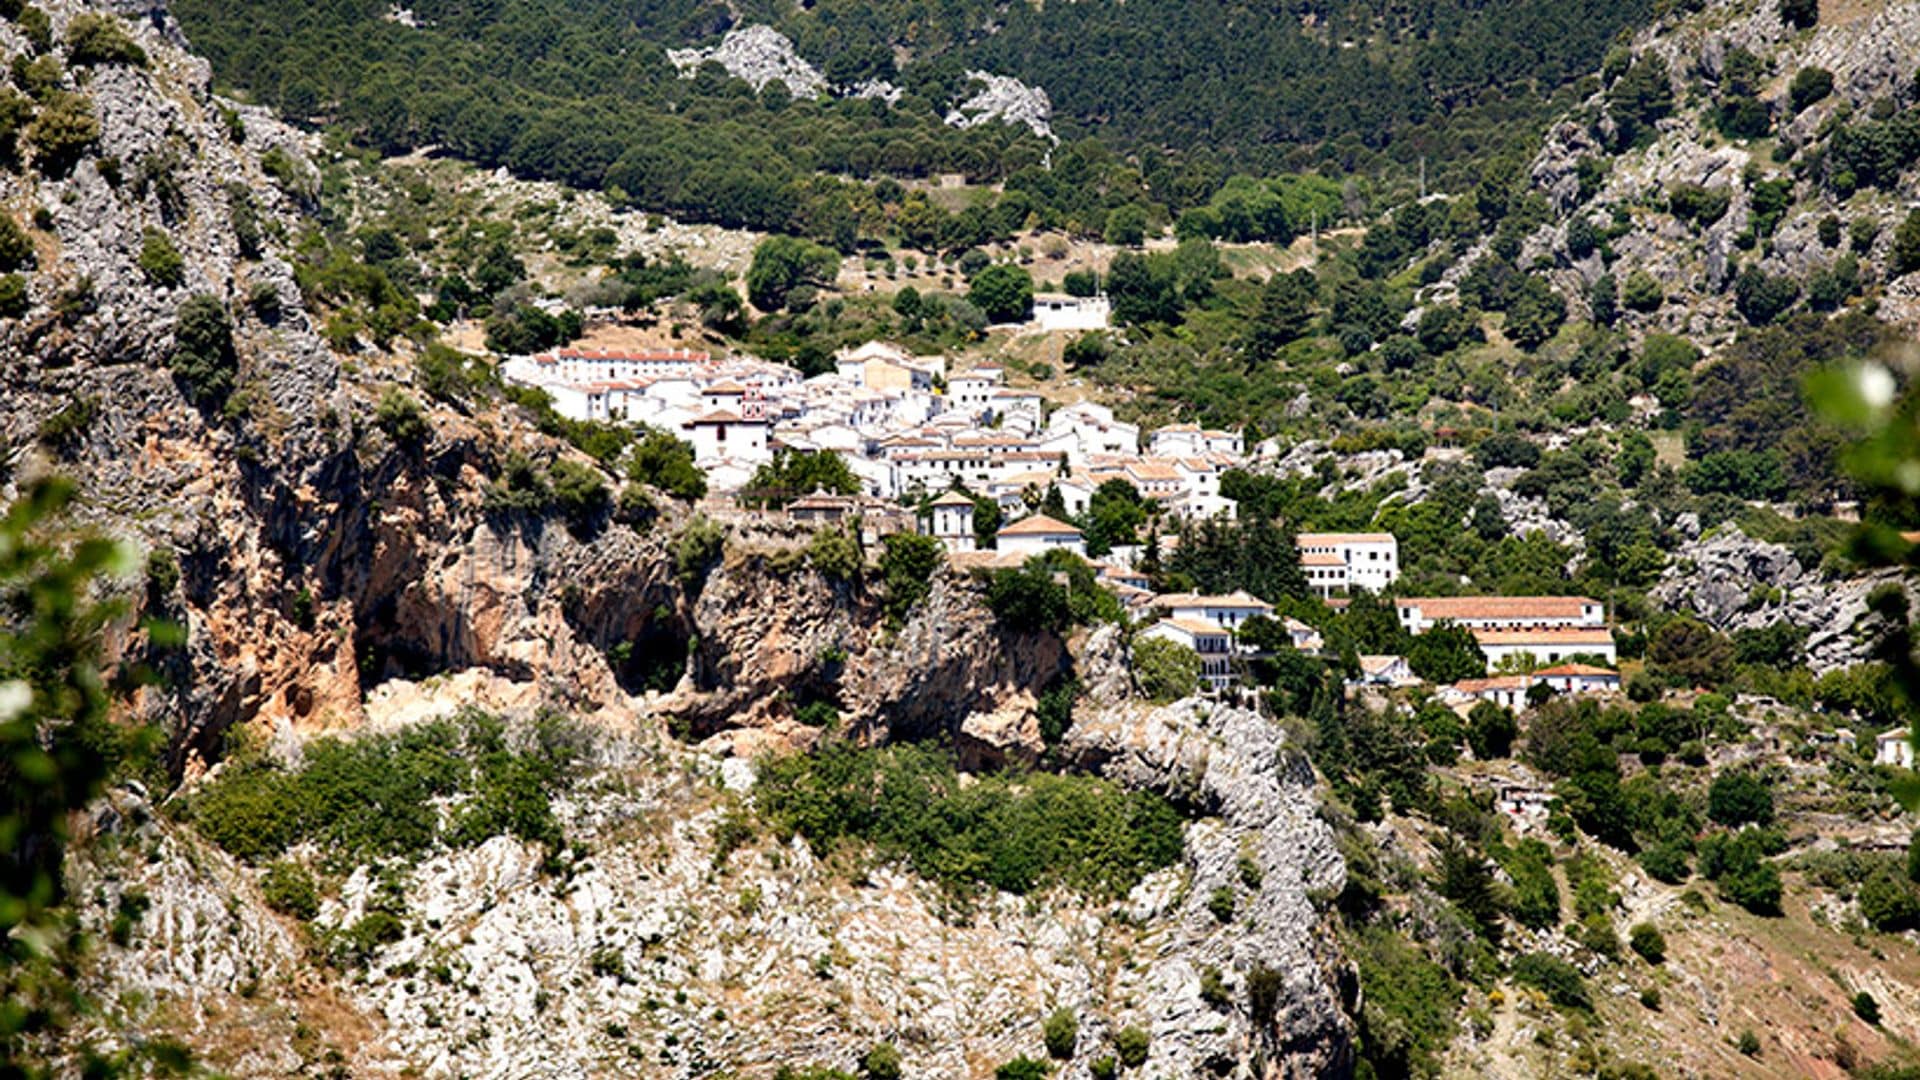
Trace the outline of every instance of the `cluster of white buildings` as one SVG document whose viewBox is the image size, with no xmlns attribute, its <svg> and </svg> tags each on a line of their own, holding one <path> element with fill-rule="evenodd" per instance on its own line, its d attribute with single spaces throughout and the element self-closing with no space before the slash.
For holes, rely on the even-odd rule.
<svg viewBox="0 0 1920 1080">
<path fill-rule="evenodd" d="M 1095 490 L 1107 480 L 1123 479 L 1170 514 L 1195 519 L 1234 514 L 1234 503 L 1220 495 L 1221 474 L 1245 461 L 1240 434 L 1178 423 L 1146 434 L 1102 405 L 1082 402 L 1049 410 L 1038 392 L 1006 386 L 1003 368 L 988 363 L 949 373 L 945 357 L 916 357 L 893 345 L 875 342 L 841 352 L 832 371 L 808 379 L 789 366 L 744 357 L 722 360 L 688 350 L 630 351 L 572 348 L 506 361 L 501 372 L 508 381 L 544 389 L 560 414 L 578 420 L 644 424 L 672 432 L 689 442 L 713 492 L 738 491 L 779 448 L 841 454 L 869 496 L 886 499 L 947 490 L 957 484 L 999 502 L 1008 513 L 1024 513 L 1033 494 L 1057 486 L 1071 514 L 1084 512 Z"/>
</svg>

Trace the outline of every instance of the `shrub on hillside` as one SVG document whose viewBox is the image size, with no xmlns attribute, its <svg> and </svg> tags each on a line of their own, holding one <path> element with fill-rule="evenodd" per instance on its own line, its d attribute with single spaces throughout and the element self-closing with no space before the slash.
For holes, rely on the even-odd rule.
<svg viewBox="0 0 1920 1080">
<path fill-rule="evenodd" d="M 1182 699 L 1196 692 L 1200 684 L 1201 664 L 1199 656 L 1192 650 L 1175 642 L 1159 638 L 1142 637 L 1135 641 L 1132 649 L 1134 676 L 1142 694 L 1150 701 L 1161 704 Z"/>
</svg>

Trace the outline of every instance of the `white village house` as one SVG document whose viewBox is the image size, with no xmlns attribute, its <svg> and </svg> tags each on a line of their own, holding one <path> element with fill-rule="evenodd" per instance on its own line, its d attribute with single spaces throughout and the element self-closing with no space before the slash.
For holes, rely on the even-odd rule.
<svg viewBox="0 0 1920 1080">
<path fill-rule="evenodd" d="M 1303 533 L 1297 535 L 1295 542 L 1309 587 L 1319 596 L 1326 598 L 1358 588 L 1380 592 L 1399 577 L 1398 547 L 1396 538 L 1391 533 Z"/>
<path fill-rule="evenodd" d="M 997 551 L 1027 555 L 1039 555 L 1055 550 L 1064 550 L 1084 558 L 1086 553 L 1082 533 L 1077 528 L 1042 514 L 1035 514 L 1001 528 L 996 535 Z"/>
</svg>

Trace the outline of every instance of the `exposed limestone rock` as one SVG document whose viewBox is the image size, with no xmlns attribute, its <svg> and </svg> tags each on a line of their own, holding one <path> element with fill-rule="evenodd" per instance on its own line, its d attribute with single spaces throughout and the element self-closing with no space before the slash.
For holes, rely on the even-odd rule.
<svg viewBox="0 0 1920 1080">
<path fill-rule="evenodd" d="M 1345 882 L 1345 866 L 1311 796 L 1314 774 L 1302 754 L 1287 746 L 1278 726 L 1250 710 L 1194 699 L 1153 710 L 1116 709 L 1080 721 L 1070 728 L 1060 753 L 1080 767 L 1093 769 L 1130 786 L 1152 789 L 1218 817 L 1218 827 L 1189 829 L 1187 890 L 1170 912 L 1178 922 L 1160 937 L 1144 1011 L 1155 1018 L 1148 1074 L 1251 1076 L 1248 1062 L 1266 1056 L 1286 1077 L 1335 1074 L 1351 1060 L 1351 1031 L 1347 1018 L 1357 989 L 1324 934 L 1309 894 L 1336 893 Z M 1206 907 L 1215 889 L 1245 886 L 1239 865 L 1243 856 L 1259 868 L 1259 883 L 1240 901 L 1233 926 L 1224 928 Z M 1223 1015 L 1200 1001 L 1195 989 L 1200 971 L 1218 967 L 1238 1004 Z M 1245 1007 L 1247 986 L 1257 973 L 1278 973 L 1274 1015 L 1255 1019 Z M 1135 891 L 1136 914 L 1161 911 L 1147 898 L 1177 899 L 1154 891 L 1151 880 Z"/>
<path fill-rule="evenodd" d="M 1721 631 L 1761 628 L 1783 621 L 1808 630 L 1807 661 L 1816 674 L 1868 660 L 1872 642 L 1865 600 L 1877 586 L 1898 579 L 1892 571 L 1835 581 L 1802 567 L 1788 548 L 1752 539 L 1730 525 L 1684 545 L 1649 596 L 1661 607 L 1692 612 Z"/>
<path fill-rule="evenodd" d="M 1057 142 L 1050 125 L 1052 107 L 1048 95 L 1039 87 L 1030 87 L 1015 78 L 972 69 L 967 74 L 969 82 L 981 86 L 974 94 L 948 112 L 944 120 L 948 125 L 965 128 L 991 122 L 1000 122 L 1025 126 L 1037 136 Z"/>
<path fill-rule="evenodd" d="M 321 1038 L 356 1072 L 545 1077 L 627 1074 L 690 1078 L 728 1067 L 752 1076 L 793 1061 L 850 1069 L 875 1041 L 895 1042 L 911 1076 L 970 1078 L 1018 1054 L 1040 1055 L 1042 1019 L 1058 1007 L 1077 1011 L 1083 1047 L 1103 1045 L 1119 1027 L 1139 1025 L 1153 1036 L 1145 1075 L 1272 1078 L 1338 1075 L 1350 1066 L 1355 987 L 1310 896 L 1338 891 L 1345 876 L 1330 830 L 1316 815 L 1312 772 L 1272 724 L 1249 711 L 1194 702 L 1093 713 L 1070 730 L 1063 754 L 1124 784 L 1158 790 L 1194 809 L 1183 859 L 1110 906 L 1071 896 L 984 896 L 960 919 L 941 893 L 887 865 L 849 876 L 847 862 L 822 863 L 804 841 L 763 837 L 716 859 L 715 830 L 727 811 L 719 787 L 739 787 L 739 770 L 642 733 L 595 736 L 589 777 L 554 806 L 574 844 L 545 864 L 540 850 L 507 837 L 349 878 L 314 920 L 321 931 L 352 926 L 374 906 L 404 909 L 400 939 L 373 949 L 365 971 L 334 976 L 295 963 L 301 949 L 288 925 L 262 908 L 247 870 L 148 812 L 135 794 L 115 802 L 113 815 L 139 843 L 85 848 L 78 879 L 107 887 L 87 890 L 89 925 L 105 925 L 122 890 L 142 890 L 154 905 L 121 945 L 103 946 L 98 963 L 109 984 L 143 987 L 160 1010 L 185 1006 L 251 1038 L 236 1039 L 212 1062 L 237 1075 L 295 1071 Z M 420 717 L 474 689 L 449 682 L 408 687 L 402 695 Z M 1236 891 L 1236 918 L 1224 925 L 1207 907 L 1214 890 Z M 1224 1004 L 1201 999 L 1201 977 L 1216 968 L 1229 994 Z M 1257 978 L 1270 993 L 1272 1016 L 1252 1017 L 1248 985 Z M 1094 1054 L 1081 1053 L 1058 1075 L 1085 1080 Z"/>
<path fill-rule="evenodd" d="M 715 47 L 668 50 L 669 59 L 684 78 L 692 78 L 704 63 L 711 61 L 720 64 L 730 75 L 748 82 L 757 94 L 772 82 L 780 82 L 793 97 L 811 99 L 821 97 L 828 89 L 827 80 L 818 70 L 799 56 L 788 38 L 770 26 L 753 25 L 732 29 Z"/>
</svg>

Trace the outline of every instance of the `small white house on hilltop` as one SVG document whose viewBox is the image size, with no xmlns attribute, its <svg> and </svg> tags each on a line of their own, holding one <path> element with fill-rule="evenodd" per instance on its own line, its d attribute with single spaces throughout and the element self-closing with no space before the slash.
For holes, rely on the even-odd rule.
<svg viewBox="0 0 1920 1080">
<path fill-rule="evenodd" d="M 1914 768 L 1914 751 L 1909 728 L 1902 727 L 1882 733 L 1876 737 L 1876 747 L 1875 760 L 1876 764 L 1908 769 Z"/>
<path fill-rule="evenodd" d="M 746 418 L 729 411 L 717 410 L 694 418 L 683 425 L 693 448 L 696 463 L 726 458 L 744 464 L 756 464 L 770 460 L 772 456 L 768 446 L 768 426 L 764 420 Z"/>
<path fill-rule="evenodd" d="M 1323 598 L 1356 588 L 1379 591 L 1396 580 L 1399 572 L 1397 539 L 1390 533 L 1303 533 L 1296 536 L 1296 546 L 1310 586 Z"/>
<path fill-rule="evenodd" d="M 1035 294 L 1030 324 L 1034 329 L 1045 332 L 1058 331 L 1091 331 L 1109 328 L 1111 317 L 1111 304 L 1106 296 L 1077 297 L 1060 294 Z"/>
</svg>

